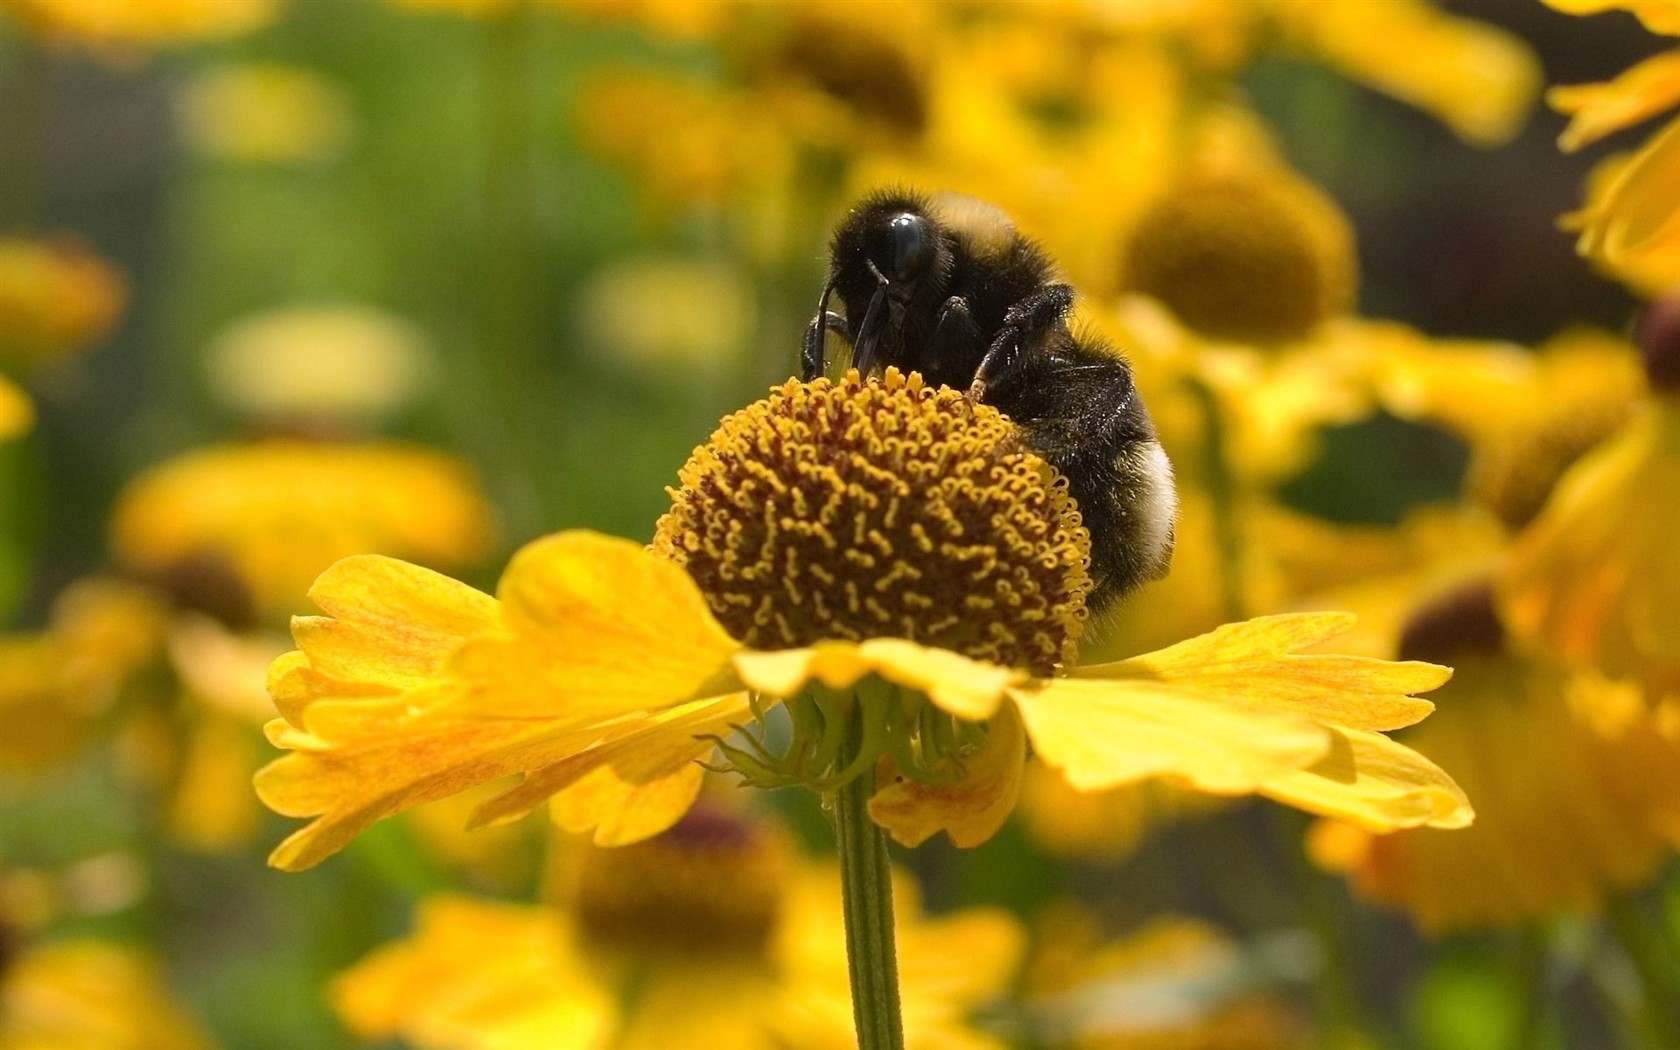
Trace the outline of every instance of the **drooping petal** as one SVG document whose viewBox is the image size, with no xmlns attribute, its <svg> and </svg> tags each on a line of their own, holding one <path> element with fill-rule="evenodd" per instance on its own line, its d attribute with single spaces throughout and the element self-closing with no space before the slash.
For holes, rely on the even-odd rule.
<svg viewBox="0 0 1680 1050">
<path fill-rule="evenodd" d="M 529 773 L 519 785 L 478 807 L 472 817 L 473 826 L 500 824 L 523 817 L 552 795 L 555 820 L 568 831 L 583 832 L 594 829 L 597 845 L 625 845 L 665 830 L 688 810 L 698 789 L 700 768 L 696 762 L 710 752 L 715 744 L 703 737 L 728 735 L 734 724 L 750 715 L 744 696 L 734 696 L 715 701 L 704 701 L 613 728 L 605 740 L 558 764 Z"/>
<path fill-rule="evenodd" d="M 1103 680 L 1077 678 L 1052 680 L 1010 690 L 1038 756 L 1059 769 L 1078 790 L 1099 790 L 1155 776 L 1215 794 L 1247 794 L 1274 776 L 1316 761 L 1330 748 L 1330 731 L 1302 717 L 1285 712 L 1267 713 L 1200 697 L 1194 684 L 1179 686 L 1135 679 Z"/>
<path fill-rule="evenodd" d="M 786 698 L 797 694 L 808 682 L 817 681 L 832 689 L 846 689 L 871 672 L 890 682 L 921 693 L 951 715 L 977 721 L 989 717 L 997 708 L 1009 686 L 1026 680 L 1026 673 L 976 661 L 946 650 L 927 647 L 906 640 L 882 638 L 859 643 L 825 642 L 808 648 L 770 652 L 741 652 L 734 657 L 734 666 L 743 683 L 764 695 Z"/>
<path fill-rule="evenodd" d="M 922 784 L 905 778 L 889 782 L 868 801 L 869 816 L 905 847 L 916 847 L 943 829 L 955 846 L 967 848 L 979 845 L 990 839 L 1005 822 L 1019 797 L 1026 754 L 1024 729 L 1017 713 L 1007 707 L 1000 709 L 988 723 L 988 737 L 974 753 L 964 759 L 961 778 L 951 783 Z M 892 769 L 891 760 L 886 761 L 883 768 Z"/>
<path fill-rule="evenodd" d="M 1442 770 L 1420 754 L 1375 732 L 1332 727 L 1332 744 L 1326 755 L 1310 766 L 1285 772 L 1262 784 L 1260 794 L 1313 813 L 1332 816 L 1378 833 L 1409 827 L 1461 828 L 1470 825 L 1474 813 L 1462 789 Z"/>
<path fill-rule="evenodd" d="M 1169 695 L 1191 695 L 1259 713 L 1290 713 L 1318 722 L 1376 731 L 1393 729 L 1416 723 L 1434 709 L 1430 702 L 1408 695 L 1437 688 L 1452 675 L 1449 668 L 1418 662 L 1393 662 L 1360 657 L 1298 653 L 1349 630 L 1356 620 L 1350 613 L 1326 612 L 1267 616 L 1229 625 L 1162 650 L 1121 662 L 1077 668 L 1072 674 L 1078 679 L 1126 680 L 1137 696 L 1158 690 Z"/>
<path fill-rule="evenodd" d="M 658 710 L 693 700 L 739 691 L 729 660 L 740 647 L 714 620 L 701 593 L 681 567 L 629 541 L 583 531 L 569 531 L 533 541 L 514 556 L 498 587 L 507 634 L 478 637 L 455 654 L 450 673 L 472 686 L 466 697 L 473 704 L 493 702 L 497 715 L 512 718 L 605 718 L 640 710 Z"/>
</svg>

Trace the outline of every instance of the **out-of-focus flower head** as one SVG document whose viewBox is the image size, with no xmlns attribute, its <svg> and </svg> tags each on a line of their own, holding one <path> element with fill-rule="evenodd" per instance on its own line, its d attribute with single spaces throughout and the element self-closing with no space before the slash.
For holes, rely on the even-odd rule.
<svg viewBox="0 0 1680 1050">
<path fill-rule="evenodd" d="M 269 680 L 280 714 L 270 738 L 292 751 L 258 776 L 259 794 L 280 813 L 318 818 L 277 847 L 270 861 L 288 869 L 318 864 L 378 818 L 517 772 L 523 783 L 477 811 L 483 823 L 518 818 L 552 797 L 561 823 L 610 845 L 649 837 L 680 818 L 700 790 L 696 760 L 721 750 L 751 782 L 836 785 L 877 763 L 888 775 L 869 812 L 901 842 L 915 845 L 944 829 L 959 846 L 986 841 L 1014 808 L 1028 741 L 1080 790 L 1100 790 L 1154 777 L 1213 794 L 1265 796 L 1375 828 L 1468 822 L 1470 807 L 1444 772 L 1381 734 L 1425 716 L 1430 705 L 1410 696 L 1445 680 L 1443 667 L 1294 654 L 1348 629 L 1350 617 L 1317 613 L 1248 620 L 1131 660 L 1075 667 L 1072 660 L 1083 623 L 1089 538 L 1052 470 L 1014 443 L 1014 428 L 993 410 L 889 369 L 885 378 L 789 383 L 726 421 L 684 469 L 652 549 L 586 532 L 561 533 L 529 544 L 509 563 L 495 598 L 393 558 L 348 558 L 321 576 L 310 595 L 328 615 L 293 621 L 300 650 L 277 660 Z M 785 706 L 797 743 L 778 757 L 759 739 L 732 745 L 717 738 Z M 839 756 L 811 728 L 856 717 L 866 733 L 859 755 Z"/>
<path fill-rule="evenodd" d="M 1240 1050 L 1295 1047 L 1307 1044 L 1305 1019 L 1284 997 L 1266 987 L 1272 978 L 1249 952 L 1215 927 L 1193 919 L 1162 915 L 1119 939 L 1106 940 L 1095 918 L 1077 907 L 1063 906 L 1048 910 L 1035 924 L 1032 955 L 1025 981 L 1026 1002 L 1051 1045 L 1091 1050 L 1153 1050 L 1170 1047 L 1186 1050 Z"/>
<path fill-rule="evenodd" d="M 63 237 L 40 239 L 0 236 L 0 371 L 23 371 L 81 350 L 107 336 L 117 322 L 128 299 L 128 284 L 121 274 L 75 238 Z"/>
<path fill-rule="evenodd" d="M 61 762 L 81 751 L 99 716 L 109 708 L 130 674 L 156 656 L 162 642 L 168 610 L 150 588 L 96 577 L 71 586 L 56 601 L 46 630 L 0 636 L 0 772 L 28 772 Z"/>
<path fill-rule="evenodd" d="M 696 376 L 715 375 L 737 364 L 744 348 L 749 347 L 756 323 L 756 302 L 751 284 L 729 261 L 718 257 L 644 256 L 618 260 L 594 275 L 580 292 L 577 311 L 589 345 L 607 361 L 668 382 L 692 382 Z"/>
<path fill-rule="evenodd" d="M 1513 926 L 1563 913 L 1593 911 L 1608 891 L 1643 885 L 1672 852 L 1680 830 L 1680 747 L 1669 719 L 1649 707 L 1636 685 L 1614 683 L 1592 673 L 1566 673 L 1510 650 L 1494 610 L 1489 582 L 1484 575 L 1437 596 L 1418 608 L 1400 641 L 1403 656 L 1451 660 L 1457 669 L 1434 718 L 1407 735 L 1409 741 L 1450 763 L 1477 801 L 1477 824 L 1450 839 L 1422 829 L 1379 838 L 1342 824 L 1322 823 L 1310 837 L 1310 849 L 1321 865 L 1345 872 L 1360 895 L 1404 910 L 1432 934 L 1467 928 Z"/>
<path fill-rule="evenodd" d="M 436 898 L 423 905 L 414 937 L 379 950 L 342 976 L 334 987 L 334 1004 L 351 1029 L 366 1038 L 402 1037 L 437 1050 L 542 1044 L 578 1048 L 853 1047 L 844 932 L 835 871 L 797 862 L 776 828 L 721 809 L 697 809 L 667 833 L 637 845 L 610 851 L 575 843 L 562 907 L 522 907 L 456 898 Z M 934 919 L 920 916 L 913 885 L 901 879 L 895 889 L 906 1047 L 999 1046 L 966 1021 L 971 1009 L 1001 994 L 1018 964 L 1024 937 L 1008 914 L 978 908 Z"/>
<path fill-rule="evenodd" d="M 196 74 L 182 89 L 177 104 L 184 136 L 201 155 L 224 161 L 308 166 L 327 163 L 343 155 L 355 126 L 349 102 L 343 91 L 326 76 L 303 67 L 271 63 L 248 63 L 213 66 Z"/>
<path fill-rule="evenodd" d="M 68 940 L 23 946 L 13 957 L 4 958 L 4 946 L 0 944 L 0 1047 L 11 1050 L 98 1048 L 102 1050 L 206 1050 L 213 1045 L 199 1026 L 170 995 L 155 960 L 141 950 L 93 940 Z"/>
<path fill-rule="evenodd" d="M 471 565 L 486 554 L 492 539 L 491 513 L 478 483 L 465 463 L 430 449 L 395 443 L 330 444 L 278 438 L 210 447 L 181 454 L 140 474 L 120 494 L 111 522 L 110 547 L 120 564 L 142 574 L 166 574 L 186 561 L 218 562 L 231 570 L 264 614 L 281 616 L 298 607 L 311 580 L 334 561 L 353 554 L 390 551 L 449 568 Z"/>
<path fill-rule="evenodd" d="M 256 421 L 272 424 L 324 424 L 331 428 L 363 429 L 393 416 L 425 393 L 432 379 L 430 347 L 423 333 L 410 321 L 372 306 L 356 304 L 290 306 L 268 310 L 241 319 L 219 333 L 206 352 L 206 381 L 217 400 Z"/>
<path fill-rule="evenodd" d="M 26 394 L 0 375 L 0 443 L 30 431 L 34 422 L 34 409 Z"/>
<path fill-rule="evenodd" d="M 1208 338 L 1266 345 L 1305 339 L 1323 322 L 1352 306 L 1358 276 L 1351 224 L 1329 197 L 1289 170 L 1275 154 L 1266 132 L 1236 111 L 1221 119 L 1204 121 L 1198 141 L 1176 179 L 1162 189 L 1129 230 L 1120 249 L 1122 288 L 1149 295 L 1166 305 L 1180 321 Z"/>
<path fill-rule="evenodd" d="M 264 27 L 276 19 L 283 8 L 283 0 L 10 0 L 2 9 L 52 46 L 74 46 L 115 60 L 130 60 L 152 49 L 189 45 L 237 36 Z"/>
<path fill-rule="evenodd" d="M 1600 164 L 1589 179 L 1585 207 L 1565 219 L 1567 227 L 1580 230 L 1577 248 L 1584 255 L 1646 296 L 1663 295 L 1680 287 L 1680 119 L 1672 120 L 1634 154 L 1613 156 Z M 1558 144 L 1572 152 L 1680 105 L 1680 48 L 1649 57 L 1607 83 L 1553 87 L 1547 101 L 1572 118 Z M 1680 17 L 1666 0 L 1545 0 L 1551 6 L 1571 14 L 1585 15 L 1618 8 L 1636 14 L 1651 32 L 1680 37 Z"/>
<path fill-rule="evenodd" d="M 1673 538 L 1680 533 L 1680 502 L 1669 497 L 1680 490 L 1680 299 L 1670 298 L 1652 305 L 1636 334 L 1651 390 L 1626 423 L 1565 471 L 1540 513 L 1516 540 L 1498 587 L 1502 615 L 1520 643 L 1567 666 L 1638 678 L 1656 695 L 1680 692 L 1680 559 Z"/>
</svg>

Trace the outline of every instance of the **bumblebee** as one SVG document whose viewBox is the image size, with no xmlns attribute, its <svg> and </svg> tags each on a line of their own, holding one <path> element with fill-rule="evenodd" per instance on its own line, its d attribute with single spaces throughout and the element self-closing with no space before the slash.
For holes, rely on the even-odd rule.
<svg viewBox="0 0 1680 1050">
<path fill-rule="evenodd" d="M 1101 341 L 1069 331 L 1068 318 L 1075 297 L 1072 287 L 1056 281 L 1050 259 L 998 209 L 967 197 L 881 192 L 856 204 L 833 234 L 827 284 L 801 344 L 802 377 L 809 381 L 828 371 L 828 332 L 850 346 L 849 365 L 865 373 L 891 365 L 958 390 L 999 410 L 1021 428 L 1025 446 L 1065 475 L 1092 540 L 1090 609 L 1099 613 L 1141 583 L 1164 576 L 1171 556 L 1177 499 L 1170 467 L 1125 360 Z"/>
</svg>

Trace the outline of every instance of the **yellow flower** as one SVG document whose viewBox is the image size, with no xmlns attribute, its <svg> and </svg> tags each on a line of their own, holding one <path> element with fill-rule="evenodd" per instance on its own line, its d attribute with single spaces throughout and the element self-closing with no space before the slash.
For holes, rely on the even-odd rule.
<svg viewBox="0 0 1680 1050">
<path fill-rule="evenodd" d="M 1673 541 L 1680 532 L 1680 504 L 1666 495 L 1680 491 L 1680 401 L 1670 392 L 1643 405 L 1634 419 L 1569 469 L 1535 522 L 1517 539 L 1500 586 L 1501 609 L 1514 634 L 1537 651 L 1576 668 L 1596 668 L 1612 675 L 1638 677 L 1657 692 L 1680 690 L 1680 560 Z"/>
<path fill-rule="evenodd" d="M 231 567 L 264 612 L 283 614 L 296 609 L 313 577 L 340 557 L 366 552 L 388 552 L 451 567 L 469 565 L 483 556 L 491 542 L 490 512 L 467 466 L 444 454 L 396 443 L 330 444 L 271 438 L 254 443 L 214 446 L 183 454 L 142 473 L 120 494 L 111 525 L 111 548 L 121 563 L 143 573 L 164 574 L 184 560 L 210 556 Z"/>
<path fill-rule="evenodd" d="M 23 392 L 0 375 L 0 441 L 5 441 L 28 432 L 32 428 L 34 421 L 34 411 L 31 402 Z"/>
<path fill-rule="evenodd" d="M 430 348 L 424 334 L 410 321 L 374 307 L 356 304 L 290 306 L 263 311 L 238 320 L 216 336 L 206 354 L 207 381 L 212 394 L 223 404 L 262 421 L 361 426 L 390 417 L 422 395 L 430 383 Z"/>
<path fill-rule="evenodd" d="M 750 347 L 758 313 L 751 281 L 727 259 L 717 256 L 640 255 L 623 258 L 596 272 L 580 292 L 577 311 L 590 348 L 607 364 L 618 368 L 633 368 L 654 381 L 689 384 L 725 374 L 740 366 L 745 348 Z M 709 319 L 705 325 L 695 325 L 689 319 L 702 313 Z M 648 303 L 665 304 L 663 309 L 649 310 Z"/>
<path fill-rule="evenodd" d="M 333 988 L 333 1003 L 350 1028 L 365 1039 L 401 1037 L 426 1050 L 524 1050 L 529 1047 L 675 1050 L 724 1046 L 766 1050 L 793 1045 L 820 1050 L 855 1047 L 837 872 L 798 864 L 771 830 L 721 813 L 698 811 L 668 833 L 638 845 L 607 851 L 583 847 L 566 909 L 498 904 L 452 896 L 424 902 L 413 938 L 380 949 L 340 977 Z M 967 1012 L 1004 991 L 1024 947 L 1022 933 L 1008 914 L 980 908 L 932 919 L 919 916 L 913 885 L 902 880 L 895 888 L 907 1048 L 985 1048 L 1002 1046 L 969 1026 Z"/>
<path fill-rule="evenodd" d="M 26 947 L 0 971 L 0 1050 L 201 1050 L 212 1045 L 196 1023 L 170 997 L 158 975 L 155 963 L 140 951 L 90 940 L 76 940 Z"/>
<path fill-rule="evenodd" d="M 63 761 L 80 751 L 99 716 L 108 709 L 129 677 L 159 652 L 167 613 L 151 589 L 97 578 L 82 581 L 69 588 L 55 601 L 47 630 L 0 636 L 0 771 L 31 771 Z"/>
<path fill-rule="evenodd" d="M 1577 250 L 1647 294 L 1662 294 L 1680 285 L 1680 121 L 1674 119 L 1631 157 L 1615 159 L 1596 171 L 1589 183 L 1587 207 L 1567 219 L 1570 225 L 1581 230 Z M 1679 48 L 1647 58 L 1607 83 L 1552 88 L 1547 101 L 1572 118 L 1558 143 L 1570 152 L 1680 105 L 1680 52 Z M 1547 0 L 1551 5 L 1572 14 L 1590 14 L 1614 8 L 1632 11 L 1654 32 L 1680 36 L 1680 18 L 1664 0 L 1632 0 L 1592 2 L 1577 0 Z"/>
<path fill-rule="evenodd" d="M 17 0 L 7 5 L 7 11 L 48 42 L 57 45 L 73 45 L 115 58 L 128 60 L 138 50 L 213 40 L 239 35 L 272 23 L 281 10 L 281 0 L 85 0 Z"/>
<path fill-rule="evenodd" d="M 1144 656 L 1093 666 L 1068 666 L 1083 621 L 1088 539 L 1063 486 L 994 410 L 889 370 L 885 379 L 789 384 L 727 420 L 685 468 L 653 550 L 581 531 L 538 539 L 513 557 L 494 598 L 415 566 L 379 556 L 345 559 L 320 577 L 310 595 L 328 615 L 293 621 L 299 649 L 275 662 L 270 687 L 281 713 L 270 739 L 293 752 L 258 775 L 258 794 L 280 813 L 318 818 L 276 848 L 270 863 L 295 870 L 321 861 L 379 818 L 518 771 L 525 781 L 478 812 L 484 822 L 520 817 L 552 795 L 560 823 L 610 844 L 637 840 L 671 825 L 694 801 L 703 759 L 732 725 L 781 703 L 796 726 L 794 750 L 772 757 L 758 741 L 723 746 L 732 763 L 752 780 L 835 785 L 877 760 L 888 775 L 871 813 L 902 842 L 917 843 L 944 829 L 959 846 L 985 841 L 1006 818 L 1018 790 L 1027 744 L 1080 790 L 1100 790 L 1153 777 L 1217 795 L 1259 794 L 1380 830 L 1423 824 L 1451 827 L 1469 822 L 1470 806 L 1446 774 L 1381 734 L 1424 717 L 1431 705 L 1410 695 L 1437 687 L 1450 672 L 1431 665 L 1294 654 L 1348 629 L 1351 617 L 1330 613 L 1269 617 L 1232 625 Z M 850 719 L 864 732 L 862 751 L 844 758 L 827 741 Z"/>
<path fill-rule="evenodd" d="M 1424 609 L 1409 626 L 1402 653 L 1452 659 L 1458 670 L 1434 718 L 1408 733 L 1406 741 L 1446 760 L 1478 802 L 1476 826 L 1448 836 L 1429 829 L 1412 829 L 1377 838 L 1337 823 L 1318 826 L 1309 842 L 1314 857 L 1325 866 L 1346 872 L 1357 892 L 1373 901 L 1404 909 L 1427 932 L 1514 925 L 1563 913 L 1594 910 L 1609 890 L 1634 888 L 1648 881 L 1671 854 L 1680 828 L 1680 743 L 1667 733 L 1636 687 L 1614 684 L 1596 675 L 1564 673 L 1505 649 L 1485 581 L 1450 593 Z"/>
<path fill-rule="evenodd" d="M 120 316 L 129 294 L 123 276 L 72 237 L 39 240 L 0 236 L 0 369 L 25 370 L 85 348 L 108 334 Z"/>
<path fill-rule="evenodd" d="M 342 89 L 327 78 L 303 67 L 268 62 L 217 66 L 199 73 L 184 87 L 178 102 L 183 135 L 203 155 L 229 161 L 305 165 L 321 164 L 340 157 L 348 143 L 354 125 L 349 103 Z"/>
</svg>

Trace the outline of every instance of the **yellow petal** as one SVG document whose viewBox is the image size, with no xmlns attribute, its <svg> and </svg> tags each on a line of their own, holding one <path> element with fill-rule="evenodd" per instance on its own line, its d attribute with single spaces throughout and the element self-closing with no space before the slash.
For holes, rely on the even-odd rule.
<svg viewBox="0 0 1680 1050">
<path fill-rule="evenodd" d="M 991 717 L 1009 686 L 1027 680 L 1026 673 L 976 661 L 946 650 L 926 647 L 902 639 L 873 639 L 861 643 L 825 642 L 808 648 L 770 652 L 742 651 L 733 660 L 742 683 L 767 696 L 786 698 L 796 695 L 808 682 L 816 681 L 831 689 L 846 689 L 871 673 L 903 687 L 922 693 L 944 710 L 961 718 L 978 721 Z"/>
<path fill-rule="evenodd" d="M 1226 626 L 1173 646 L 1122 662 L 1078 668 L 1072 674 L 1079 679 L 1127 679 L 1143 693 L 1155 687 L 1169 694 L 1187 694 L 1260 713 L 1293 713 L 1315 721 L 1368 730 L 1388 730 L 1416 723 L 1434 709 L 1432 704 L 1408 694 L 1434 689 L 1451 677 L 1450 669 L 1420 662 L 1395 662 L 1359 657 L 1297 653 L 1350 630 L 1356 620 L 1350 613 L 1326 612 L 1268 616 Z"/>
<path fill-rule="evenodd" d="M 868 801 L 870 818 L 889 831 L 894 839 L 906 847 L 916 847 L 943 829 L 954 845 L 965 848 L 979 845 L 990 839 L 1006 821 L 1019 796 L 1026 754 L 1024 730 L 1017 713 L 1005 706 L 988 721 L 988 736 L 978 749 L 963 760 L 963 776 L 954 783 L 921 784 L 907 779 L 890 780 Z M 890 759 L 885 760 L 882 768 L 897 773 Z"/>
<path fill-rule="evenodd" d="M 372 554 L 341 559 L 321 574 L 309 591 L 309 598 L 328 615 L 293 618 L 293 637 L 316 671 L 340 680 L 376 683 L 398 689 L 423 684 L 436 676 L 449 653 L 469 636 L 494 628 L 497 622 L 495 599 L 453 579 L 397 559 Z"/>
<path fill-rule="evenodd" d="M 1417 826 L 1458 828 L 1470 825 L 1474 814 L 1464 792 L 1444 771 L 1414 751 L 1377 733 L 1332 727 L 1332 745 L 1324 757 L 1307 767 L 1282 773 L 1263 784 L 1259 793 L 1308 811 L 1341 819 L 1375 833 Z"/>
<path fill-rule="evenodd" d="M 1575 151 L 1621 129 L 1643 121 L 1680 103 L 1680 49 L 1656 55 L 1635 65 L 1607 83 L 1555 87 L 1548 92 L 1547 100 L 1554 109 L 1573 116 L 1559 140 L 1559 146 L 1566 151 Z"/>
<path fill-rule="evenodd" d="M 1672 121 L 1634 156 L 1612 183 L 1599 204 L 1604 216 L 1584 233 L 1580 246 L 1585 253 L 1615 264 L 1653 250 L 1660 245 L 1671 253 L 1680 235 L 1680 120 Z"/>
<path fill-rule="evenodd" d="M 579 949 L 564 920 L 550 909 L 496 904 L 463 897 L 432 897 L 421 906 L 414 933 L 408 939 L 380 947 L 334 981 L 330 997 L 336 1013 L 355 1034 L 366 1040 L 389 1040 L 400 1034 L 409 1045 L 421 1047 L 472 1047 L 485 1050 L 543 1047 L 555 1050 L 584 1050 L 604 1044 L 617 1017 L 611 993 Z"/>
<path fill-rule="evenodd" d="M 695 763 L 711 751 L 715 744 L 700 737 L 732 733 L 732 724 L 748 717 L 750 711 L 744 697 L 736 696 L 717 701 L 700 702 L 614 730 L 604 741 L 556 765 L 530 772 L 522 783 L 477 808 L 470 823 L 474 826 L 503 823 L 519 818 L 554 795 L 553 817 L 565 829 L 581 833 L 594 828 L 598 845 L 622 845 L 649 837 L 667 828 L 687 811 L 698 789 L 700 767 Z"/>
<path fill-rule="evenodd" d="M 1036 752 L 1081 791 L 1097 790 L 1156 776 L 1216 794 L 1249 793 L 1275 775 L 1313 762 L 1325 754 L 1331 741 L 1328 729 L 1288 713 L 1264 713 L 1201 698 L 1193 686 L 1186 688 L 1134 680 L 1057 679 L 1011 690 Z"/>
<path fill-rule="evenodd" d="M 692 700 L 738 692 L 729 658 L 740 648 L 715 621 L 698 589 L 681 567 L 628 541 L 589 532 L 571 531 L 539 539 L 515 554 L 499 586 L 507 635 L 479 637 L 457 653 L 450 672 L 473 687 L 464 697 L 470 705 L 481 697 L 501 717 L 599 718 L 641 710 L 659 710 Z"/>
<path fill-rule="evenodd" d="M 406 718 L 406 696 L 381 703 L 342 706 L 329 738 L 300 731 L 282 722 L 270 726 L 274 741 L 295 751 L 260 770 L 254 781 L 259 796 L 269 807 L 286 816 L 318 816 L 315 821 L 288 837 L 270 855 L 269 864 L 292 871 L 310 867 L 343 848 L 354 836 L 379 819 L 511 774 L 553 765 L 586 749 L 600 734 L 594 725 L 568 729 L 542 722 L 445 718 L 428 712 Z M 356 719 L 356 707 L 371 708 L 365 721 Z"/>
</svg>

